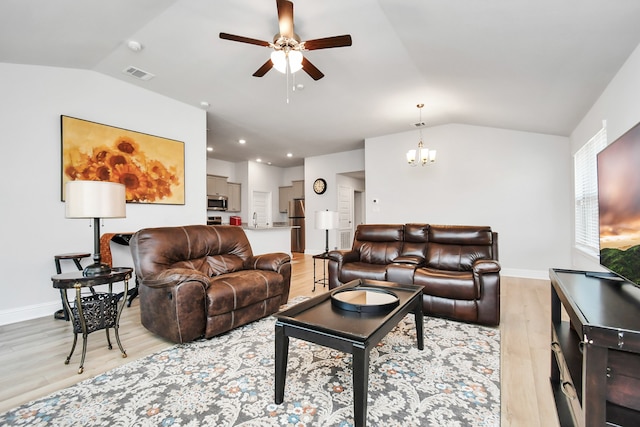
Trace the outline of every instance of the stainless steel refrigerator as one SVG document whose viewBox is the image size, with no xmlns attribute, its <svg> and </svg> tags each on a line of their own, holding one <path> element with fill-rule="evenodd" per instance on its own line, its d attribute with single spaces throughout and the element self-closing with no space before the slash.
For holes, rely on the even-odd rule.
<svg viewBox="0 0 640 427">
<path fill-rule="evenodd" d="M 289 204 L 288 217 L 289 215 L 289 225 L 292 226 L 291 233 L 291 251 L 304 253 L 305 249 L 305 210 L 304 199 L 293 199 Z"/>
</svg>

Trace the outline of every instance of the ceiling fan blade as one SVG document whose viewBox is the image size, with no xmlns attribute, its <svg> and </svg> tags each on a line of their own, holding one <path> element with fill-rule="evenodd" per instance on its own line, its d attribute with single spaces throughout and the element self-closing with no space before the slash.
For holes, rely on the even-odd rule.
<svg viewBox="0 0 640 427">
<path fill-rule="evenodd" d="M 322 38 L 318 39 L 308 40 L 304 42 L 304 48 L 307 50 L 314 50 L 330 48 L 352 46 L 352 39 L 350 35 L 340 35 L 342 36 L 337 36 Z"/>
<path fill-rule="evenodd" d="M 269 59 L 255 72 L 253 74 L 254 77 L 261 77 L 265 75 L 273 66 L 271 59 Z"/>
<path fill-rule="evenodd" d="M 316 81 L 324 77 L 324 74 L 316 67 L 305 57 L 303 57 L 302 62 L 302 69 L 311 77 Z"/>
<path fill-rule="evenodd" d="M 279 31 L 280 35 L 289 38 L 294 38 L 294 33 L 293 2 L 286 0 L 277 0 L 277 6 L 279 27 Z"/>
<path fill-rule="evenodd" d="M 218 36 L 222 39 L 239 42 L 251 44 L 268 47 L 271 43 L 264 41 L 260 40 L 231 34 L 221 32 Z"/>
</svg>

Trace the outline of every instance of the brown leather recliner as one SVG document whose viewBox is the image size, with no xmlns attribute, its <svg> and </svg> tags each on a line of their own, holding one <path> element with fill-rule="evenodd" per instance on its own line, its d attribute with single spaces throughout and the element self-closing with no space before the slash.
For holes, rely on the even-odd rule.
<svg viewBox="0 0 640 427">
<path fill-rule="evenodd" d="M 143 325 L 151 331 L 174 342 L 181 343 L 203 337 L 210 338 L 278 311 L 281 305 L 286 303 L 289 295 L 291 274 L 290 255 L 283 253 L 274 253 L 254 256 L 248 239 L 240 226 L 217 226 L 192 225 L 188 226 L 141 229 L 129 241 L 139 286 L 141 319 Z"/>
<path fill-rule="evenodd" d="M 455 226 L 420 224 L 367 224 L 358 226 L 351 250 L 331 251 L 329 255 L 329 288 L 332 289 L 344 283 L 361 278 L 387 281 L 405 284 L 417 284 L 423 287 L 423 314 L 488 325 L 498 325 L 500 321 L 500 266 L 498 262 L 498 234 L 485 226 Z"/>
</svg>

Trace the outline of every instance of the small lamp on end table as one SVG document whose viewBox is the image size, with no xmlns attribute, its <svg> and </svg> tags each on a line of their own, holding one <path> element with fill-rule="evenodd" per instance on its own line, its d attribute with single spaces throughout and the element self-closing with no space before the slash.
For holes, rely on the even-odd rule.
<svg viewBox="0 0 640 427">
<path fill-rule="evenodd" d="M 95 276 L 110 273 L 111 269 L 109 265 L 101 263 L 100 246 L 100 218 L 126 218 L 126 204 L 125 185 L 117 183 L 102 181 L 68 181 L 65 186 L 65 192 L 66 218 L 94 218 L 94 252 L 93 257 L 94 263 L 86 267 L 83 272 L 83 276 Z"/>
<path fill-rule="evenodd" d="M 316 211 L 315 216 L 315 229 L 325 229 L 325 251 L 324 253 L 313 256 L 314 266 L 313 275 L 314 273 L 314 279 L 313 292 L 315 292 L 316 284 L 322 284 L 324 288 L 327 284 L 326 269 L 326 263 L 328 258 L 329 246 L 329 230 L 338 228 L 338 212 L 324 210 L 326 211 Z M 316 279 L 316 260 L 322 259 L 323 271 L 322 279 Z"/>
<path fill-rule="evenodd" d="M 338 226 L 338 212 L 326 210 L 324 211 L 316 211 L 315 216 L 315 229 L 324 229 L 326 234 L 325 235 L 326 239 L 325 246 L 325 254 L 329 252 L 329 230 L 336 229 Z"/>
</svg>

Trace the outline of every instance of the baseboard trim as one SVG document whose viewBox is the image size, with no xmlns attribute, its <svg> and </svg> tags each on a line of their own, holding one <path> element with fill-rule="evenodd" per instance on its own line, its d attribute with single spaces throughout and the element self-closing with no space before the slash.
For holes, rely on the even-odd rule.
<svg viewBox="0 0 640 427">
<path fill-rule="evenodd" d="M 549 270 L 530 270 L 520 269 L 502 268 L 500 272 L 501 276 L 515 277 L 524 278 L 545 280 L 549 280 Z"/>
<path fill-rule="evenodd" d="M 15 309 L 1 310 L 0 313 L 0 326 L 38 318 L 43 317 L 50 316 L 53 318 L 55 312 L 63 307 L 62 306 L 60 299 L 59 300 L 38 304 L 20 307 Z"/>
</svg>

